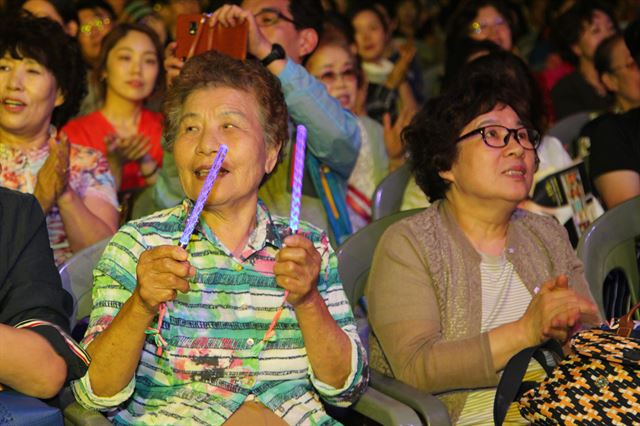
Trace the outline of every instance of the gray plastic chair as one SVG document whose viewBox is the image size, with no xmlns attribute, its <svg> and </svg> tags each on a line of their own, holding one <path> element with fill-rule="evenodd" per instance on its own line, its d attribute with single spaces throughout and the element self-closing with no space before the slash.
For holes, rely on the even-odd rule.
<svg viewBox="0 0 640 426">
<path fill-rule="evenodd" d="M 410 166 L 406 163 L 392 172 L 380 182 L 374 192 L 372 199 L 372 219 L 376 220 L 394 213 L 400 211 L 405 190 L 411 177 Z"/>
<path fill-rule="evenodd" d="M 79 251 L 72 256 L 69 260 L 59 267 L 59 271 L 64 288 L 72 294 L 74 301 L 74 315 L 71 322 L 83 319 L 90 314 L 92 307 L 91 293 L 93 282 L 93 277 L 92 272 L 110 239 L 109 237 Z"/>
<path fill-rule="evenodd" d="M 348 238 L 338 249 L 337 253 L 340 274 L 345 292 L 350 302 L 352 309 L 356 309 L 363 295 L 375 248 L 380 237 L 389 226 L 399 220 L 422 211 L 422 208 L 400 212 L 384 217 L 371 223 Z M 370 387 L 383 393 L 411 407 L 420 417 L 422 423 L 428 425 L 451 425 L 447 409 L 442 402 L 433 395 L 422 392 L 415 388 L 371 370 Z"/>
<path fill-rule="evenodd" d="M 595 221 L 583 234 L 578 244 L 577 252 L 584 265 L 586 278 L 589 283 L 592 294 L 605 318 L 610 311 L 609 306 L 604 306 L 603 294 L 605 277 L 614 269 L 621 270 L 625 277 L 629 286 L 630 301 L 631 305 L 638 303 L 639 281 L 640 277 L 636 255 L 636 239 L 640 234 L 640 195 L 627 201 L 609 210 Z"/>
<path fill-rule="evenodd" d="M 555 137 L 561 141 L 573 158 L 576 154 L 575 143 L 583 126 L 597 116 L 597 113 L 589 112 L 579 112 L 566 117 L 556 122 L 546 133 L 547 135 Z"/>
<path fill-rule="evenodd" d="M 111 237 L 109 237 L 81 250 L 76 253 L 66 262 L 60 266 L 59 271 L 64 288 L 72 294 L 74 301 L 74 313 L 71 322 L 71 330 L 77 321 L 89 316 L 92 308 L 93 271 Z M 60 402 L 63 407 L 65 426 L 106 426 L 111 424 L 103 414 L 95 410 L 89 410 L 77 404 L 69 387 L 65 387 L 60 396 Z"/>
</svg>

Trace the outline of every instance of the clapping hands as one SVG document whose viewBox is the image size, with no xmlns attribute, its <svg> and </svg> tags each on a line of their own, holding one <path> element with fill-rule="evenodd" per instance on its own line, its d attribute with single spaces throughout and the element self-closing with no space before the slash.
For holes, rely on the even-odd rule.
<svg viewBox="0 0 640 426">
<path fill-rule="evenodd" d="M 52 136 L 48 141 L 49 150 L 49 154 L 43 165 L 38 172 L 36 186 L 34 190 L 34 194 L 46 214 L 68 188 L 70 163 L 70 144 L 65 134 L 61 132 L 59 140 Z"/>
<path fill-rule="evenodd" d="M 117 159 L 120 164 L 130 161 L 137 161 L 141 159 L 150 152 L 151 146 L 151 142 L 149 137 L 142 134 L 137 134 L 126 137 L 121 137 L 115 134 L 111 134 L 105 137 L 105 143 L 107 147 L 108 156 Z"/>
<path fill-rule="evenodd" d="M 564 343 L 570 337 L 573 329 L 586 320 L 597 318 L 598 312 L 597 306 L 591 301 L 569 288 L 567 275 L 560 275 L 555 278 L 544 283 L 539 292 L 535 295 L 521 320 L 524 326 L 524 331 L 527 335 L 530 345 L 534 346 L 552 338 Z"/>
</svg>

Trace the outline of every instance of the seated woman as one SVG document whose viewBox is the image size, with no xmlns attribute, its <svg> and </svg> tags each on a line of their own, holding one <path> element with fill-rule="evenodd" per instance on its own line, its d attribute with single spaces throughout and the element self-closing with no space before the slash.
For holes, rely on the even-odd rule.
<svg viewBox="0 0 640 426">
<path fill-rule="evenodd" d="M 404 149 L 400 137 L 400 132 L 410 121 L 414 112 L 405 109 L 392 126 L 387 116 L 384 120 L 384 127 L 366 115 L 357 115 L 361 131 L 362 141 L 356 164 L 349 178 L 346 197 L 350 221 L 354 232 L 371 222 L 371 199 L 377 186 L 393 166 L 404 163 Z M 358 88 L 362 75 L 356 56 L 347 41 L 335 35 L 325 33 L 317 48 L 307 61 L 305 66 L 310 73 L 325 85 L 329 94 L 339 100 L 343 108 L 355 113 L 356 99 L 358 95 Z"/>
<path fill-rule="evenodd" d="M 351 20 L 354 30 L 355 43 L 362 62 L 362 68 L 366 77 L 367 85 L 365 106 L 366 114 L 382 124 L 385 113 L 389 113 L 395 122 L 396 112 L 400 113 L 404 109 L 415 112 L 422 89 L 413 90 L 411 82 L 417 83 L 421 76 L 419 70 L 411 69 L 411 65 L 414 64 L 415 47 L 408 45 L 398 54 L 395 62 L 387 58 L 390 35 L 388 19 L 376 5 L 366 5 L 357 7 L 352 16 Z M 413 87 L 421 86 L 420 82 Z"/>
<path fill-rule="evenodd" d="M 46 215 L 50 242 L 58 265 L 64 262 L 74 252 L 112 235 L 117 228 L 118 216 L 115 186 L 106 160 L 98 151 L 69 143 L 65 137 L 58 134 L 55 126 L 63 125 L 77 110 L 84 86 L 84 70 L 77 45 L 56 22 L 46 18 L 10 17 L 0 22 L 0 99 L 2 103 L 0 110 L 0 186 L 34 194 Z"/>
<path fill-rule="evenodd" d="M 330 421 L 318 397 L 336 405 L 349 405 L 363 393 L 367 381 L 366 358 L 338 274 L 336 257 L 325 234 L 303 222 L 297 235 L 289 235 L 287 219 L 272 216 L 258 198 L 258 187 L 275 168 L 283 142 L 288 139 L 288 114 L 277 78 L 256 61 L 238 61 L 211 51 L 190 59 L 172 85 L 166 102 L 168 151 L 173 151 L 181 183 L 188 198 L 181 205 L 126 224 L 108 245 L 94 273 L 93 309 L 84 342 L 93 360 L 87 375 L 73 386 L 78 401 L 89 408 L 106 409 L 116 407 L 114 421 L 119 424 L 257 424 L 276 424 Z M 221 143 L 230 149 L 186 251 L 178 245 L 179 237 Z M 158 318 L 159 305 L 166 304 L 166 316 Z"/>
<path fill-rule="evenodd" d="M 47 234 L 45 219 L 37 200 L 31 195 L 0 187 L 0 221 L 2 228 L 0 235 L 0 348 L 0 391 L 5 387 L 10 387 L 24 394 L 41 398 L 50 398 L 56 395 L 66 381 L 82 377 L 86 372 L 89 359 L 82 348 L 65 333 L 68 329 L 72 303 L 71 297 L 62 287 L 54 262 Z"/>
<path fill-rule="evenodd" d="M 446 394 L 441 397 L 449 409 L 454 424 L 492 424 L 492 406 L 500 372 L 512 356 L 523 349 L 551 339 L 566 340 L 581 320 L 596 320 L 598 314 L 582 272 L 582 266 L 569 243 L 565 230 L 553 219 L 517 209 L 518 204 L 528 196 L 536 166 L 536 152 L 540 139 L 538 131 L 532 128 L 528 113 L 528 100 L 497 79 L 469 78 L 462 81 L 440 97 L 432 99 L 403 132 L 416 181 L 433 203 L 429 208 L 390 227 L 381 239 L 375 253 L 366 293 L 373 336 L 371 340 L 371 363 L 373 367 L 425 391 Z M 517 421 L 519 416 L 512 411 L 507 420 Z M 541 368 L 532 364 L 530 374 Z"/>
<path fill-rule="evenodd" d="M 629 49 L 622 35 L 615 35 L 602 41 L 596 50 L 595 64 L 602 82 L 616 101 L 613 111 L 602 115 L 591 121 L 582 129 L 579 144 L 583 155 L 589 155 L 588 159 L 590 175 L 598 194 L 609 209 L 631 198 L 640 195 L 640 151 L 637 146 L 637 141 L 640 136 L 640 128 L 638 124 L 640 101 L 640 70 Z"/>
<path fill-rule="evenodd" d="M 71 121 L 62 129 L 73 143 L 94 148 L 106 155 L 119 191 L 126 191 L 139 188 L 155 182 L 157 171 L 161 165 L 163 153 L 161 143 L 163 123 L 162 114 L 153 112 L 143 107 L 144 102 L 164 79 L 162 72 L 163 52 L 157 36 L 154 31 L 143 25 L 135 24 L 121 24 L 110 31 L 103 40 L 98 65 L 93 75 L 100 77 L 100 97 L 103 103 L 99 110 Z"/>
</svg>

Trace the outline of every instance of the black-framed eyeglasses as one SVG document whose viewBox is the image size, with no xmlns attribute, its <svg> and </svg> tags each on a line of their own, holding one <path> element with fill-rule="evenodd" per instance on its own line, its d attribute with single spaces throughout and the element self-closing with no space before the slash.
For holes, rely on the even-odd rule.
<svg viewBox="0 0 640 426">
<path fill-rule="evenodd" d="M 286 16 L 280 11 L 276 9 L 272 8 L 262 8 L 259 12 L 255 14 L 256 22 L 259 27 L 266 27 L 276 25 L 281 20 L 291 23 L 295 25 L 297 24 L 293 19 Z"/>
<path fill-rule="evenodd" d="M 517 143 L 525 150 L 536 150 L 540 144 L 540 134 L 537 130 L 524 127 L 516 129 L 509 128 L 499 125 L 489 125 L 471 131 L 459 137 L 455 142 L 458 142 L 477 134 L 481 135 L 483 141 L 487 146 L 495 148 L 502 148 L 508 145 L 510 136 L 513 135 Z"/>
</svg>

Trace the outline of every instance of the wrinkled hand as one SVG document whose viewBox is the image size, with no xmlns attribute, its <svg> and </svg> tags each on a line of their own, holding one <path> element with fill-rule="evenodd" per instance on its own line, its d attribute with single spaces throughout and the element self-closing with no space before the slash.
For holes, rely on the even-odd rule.
<svg viewBox="0 0 640 426">
<path fill-rule="evenodd" d="M 108 154 L 117 158 L 121 164 L 130 161 L 137 161 L 141 159 L 150 152 L 151 146 L 150 138 L 142 134 L 138 134 L 127 137 L 120 137 L 114 134 L 110 134 L 105 137 L 105 141 Z"/>
<path fill-rule="evenodd" d="M 169 43 L 165 49 L 164 55 L 165 55 L 164 63 L 165 73 L 165 77 L 167 88 L 171 88 L 173 81 L 179 74 L 184 65 L 184 61 L 180 58 L 176 57 L 175 54 L 177 43 L 176 41 Z"/>
<path fill-rule="evenodd" d="M 224 5 L 213 12 L 211 17 L 208 22 L 211 27 L 219 23 L 224 27 L 234 27 L 248 21 L 248 51 L 255 57 L 260 59 L 266 56 L 270 53 L 272 44 L 265 36 L 257 25 L 254 15 L 249 11 L 235 5 Z"/>
<path fill-rule="evenodd" d="M 182 247 L 165 245 L 156 247 L 143 252 L 140 256 L 136 270 L 137 284 L 134 295 L 149 313 L 156 314 L 161 303 L 173 300 L 177 297 L 177 291 L 184 293 L 189 292 L 189 284 L 187 279 L 195 275 L 195 269 L 189 262 L 187 253 Z"/>
<path fill-rule="evenodd" d="M 524 331 L 527 335 L 529 346 L 534 346 L 552 338 L 564 343 L 568 339 L 573 328 L 578 325 L 583 317 L 596 316 L 598 311 L 596 306 L 589 300 L 569 288 L 567 275 L 561 275 L 544 283 L 539 292 L 532 300 L 524 315 L 521 319 Z"/>
<path fill-rule="evenodd" d="M 62 132 L 58 141 L 54 138 L 50 138 L 48 143 L 49 147 L 49 154 L 43 165 L 38 172 L 36 186 L 34 190 L 34 195 L 38 200 L 45 212 L 48 212 L 58 199 L 68 188 L 70 160 L 70 144 L 66 135 Z"/>
<path fill-rule="evenodd" d="M 302 235 L 297 234 L 288 236 L 284 240 L 285 246 L 277 253 L 274 268 L 274 272 L 277 284 L 289 292 L 287 300 L 294 308 L 311 299 L 312 294 L 317 292 L 317 283 L 320 270 L 321 261 L 321 257 L 311 241 Z"/>
</svg>

